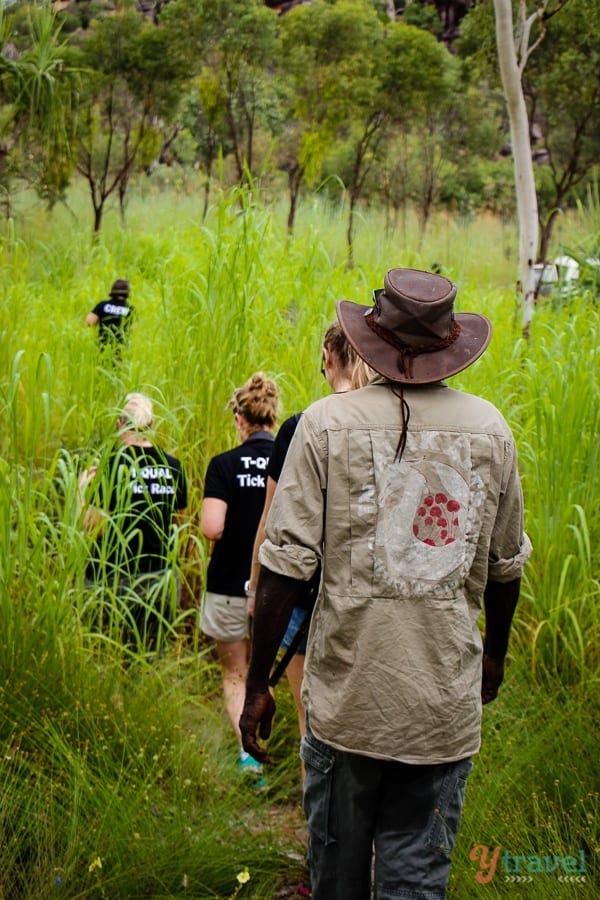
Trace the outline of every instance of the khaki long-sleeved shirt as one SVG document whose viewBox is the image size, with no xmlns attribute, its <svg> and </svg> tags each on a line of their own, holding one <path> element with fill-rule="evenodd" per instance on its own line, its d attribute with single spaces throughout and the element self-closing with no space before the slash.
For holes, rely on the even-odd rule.
<svg viewBox="0 0 600 900">
<path fill-rule="evenodd" d="M 532 547 L 523 529 L 523 504 L 514 442 L 508 425 L 495 407 L 483 399 L 451 389 L 443 383 L 404 389 L 410 412 L 409 436 L 401 463 L 394 460 L 402 423 L 400 400 L 390 383 L 380 377 L 363 389 L 319 400 L 304 413 L 289 451 L 267 523 L 267 539 L 261 549 L 260 562 L 276 573 L 307 581 L 322 562 L 322 584 L 311 622 L 302 695 L 313 732 L 319 739 L 339 749 L 414 764 L 429 764 L 460 759 L 477 752 L 480 744 L 482 643 L 478 624 L 486 581 L 507 582 L 520 577 Z"/>
</svg>

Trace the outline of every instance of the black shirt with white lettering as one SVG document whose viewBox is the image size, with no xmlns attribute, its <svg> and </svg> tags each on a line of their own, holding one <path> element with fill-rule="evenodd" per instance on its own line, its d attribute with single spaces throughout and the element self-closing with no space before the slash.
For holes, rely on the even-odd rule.
<svg viewBox="0 0 600 900">
<path fill-rule="evenodd" d="M 208 466 L 205 481 L 204 498 L 216 498 L 225 502 L 227 506 L 224 530 L 221 538 L 215 542 L 207 572 L 207 591 L 233 596 L 244 596 L 244 585 L 250 574 L 253 546 L 265 499 L 266 474 L 274 439 L 271 433 L 264 431 L 254 432 L 242 445 L 213 457 Z"/>
<path fill-rule="evenodd" d="M 131 321 L 133 309 L 128 303 L 126 297 L 115 296 L 97 303 L 92 311 L 98 318 L 98 336 L 100 345 L 104 347 L 112 343 L 123 344 L 127 336 Z"/>
<path fill-rule="evenodd" d="M 132 577 L 165 569 L 168 564 L 172 538 L 172 526 L 175 512 L 187 508 L 187 484 L 185 474 L 179 460 L 155 446 L 145 447 L 124 445 L 109 455 L 100 465 L 93 481 L 93 493 L 90 499 L 92 505 L 102 510 L 107 514 L 105 523 L 95 545 L 86 572 L 87 576 L 100 581 L 110 575 Z"/>
</svg>

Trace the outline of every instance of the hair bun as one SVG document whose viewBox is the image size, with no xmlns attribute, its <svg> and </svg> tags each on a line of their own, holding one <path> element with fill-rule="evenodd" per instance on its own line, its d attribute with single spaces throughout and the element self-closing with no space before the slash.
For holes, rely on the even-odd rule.
<svg viewBox="0 0 600 900">
<path fill-rule="evenodd" d="M 243 416 L 249 424 L 268 428 L 272 428 L 276 423 L 279 411 L 279 390 L 277 384 L 261 371 L 257 371 L 243 385 L 235 390 L 229 402 L 229 406 L 237 413 Z"/>
</svg>

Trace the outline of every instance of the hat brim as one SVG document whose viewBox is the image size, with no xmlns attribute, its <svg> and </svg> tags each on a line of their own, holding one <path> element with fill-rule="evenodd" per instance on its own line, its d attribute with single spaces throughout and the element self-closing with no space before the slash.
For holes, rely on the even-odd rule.
<svg viewBox="0 0 600 900">
<path fill-rule="evenodd" d="M 455 320 L 460 324 L 460 332 L 456 340 L 446 348 L 428 353 L 422 353 L 413 357 L 410 375 L 402 370 L 399 363 L 399 351 L 377 335 L 368 325 L 365 316 L 372 308 L 341 299 L 336 305 L 338 319 L 347 339 L 364 361 L 374 370 L 392 381 L 410 384 L 427 384 L 436 382 L 461 372 L 478 359 L 489 345 L 492 335 L 492 325 L 484 315 L 473 313 L 455 313 Z"/>
</svg>

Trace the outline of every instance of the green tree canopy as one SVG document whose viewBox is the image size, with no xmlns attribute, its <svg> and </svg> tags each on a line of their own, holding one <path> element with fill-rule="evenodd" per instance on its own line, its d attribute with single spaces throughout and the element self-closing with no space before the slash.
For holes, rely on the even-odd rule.
<svg viewBox="0 0 600 900">
<path fill-rule="evenodd" d="M 178 0 L 168 5 L 160 17 L 170 37 L 172 51 L 188 61 L 190 75 L 196 76 L 208 67 L 213 74 L 210 103 L 217 97 L 222 109 L 239 181 L 243 182 L 254 175 L 255 161 L 254 157 L 256 132 L 260 124 L 268 123 L 269 109 L 274 100 L 271 85 L 271 70 L 276 54 L 276 14 L 265 6 L 262 0 Z M 206 121 L 215 120 L 214 109 L 207 108 L 202 112 Z M 196 94 L 198 100 L 202 103 L 205 91 Z"/>
<path fill-rule="evenodd" d="M 73 100 L 78 87 L 78 71 L 69 64 L 67 47 L 60 35 L 60 24 L 48 6 L 32 7 L 18 14 L 26 13 L 18 45 L 13 43 L 14 19 L 10 12 L 0 9 L 0 181 L 8 197 L 12 178 L 19 177 L 31 182 L 39 193 L 51 201 L 62 194 L 68 180 L 70 144 L 74 122 Z"/>
<path fill-rule="evenodd" d="M 286 125 L 282 138 L 282 146 L 289 172 L 296 175 L 295 187 L 296 192 L 302 179 L 313 185 L 320 179 L 324 159 L 334 143 L 348 132 L 352 122 L 364 119 L 365 111 L 375 98 L 377 87 L 377 50 L 383 35 L 383 28 L 373 8 L 359 0 L 341 0 L 333 4 L 324 0 L 317 0 L 311 4 L 298 7 L 286 15 L 281 22 L 281 51 L 279 63 L 279 87 Z M 291 188 L 291 202 L 288 226 L 291 231 L 296 195 Z"/>
<path fill-rule="evenodd" d="M 93 28 L 79 39 L 78 58 L 87 75 L 80 100 L 76 149 L 77 168 L 88 184 L 94 212 L 94 232 L 99 232 L 107 199 L 117 191 L 123 214 L 125 196 L 130 177 L 134 170 L 148 165 L 158 154 L 162 142 L 160 120 L 171 115 L 185 71 L 181 60 L 171 54 L 166 32 L 140 16 L 134 9 L 128 9 L 116 15 L 107 16 L 98 21 Z"/>
</svg>

